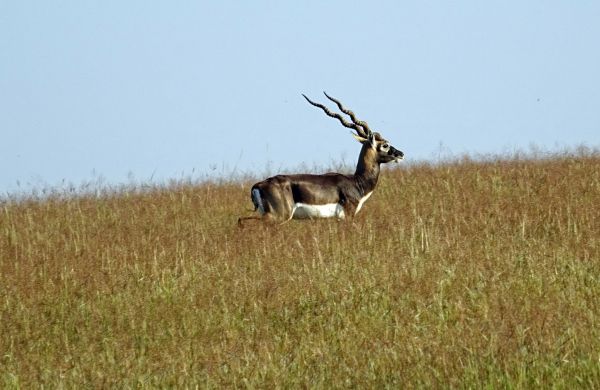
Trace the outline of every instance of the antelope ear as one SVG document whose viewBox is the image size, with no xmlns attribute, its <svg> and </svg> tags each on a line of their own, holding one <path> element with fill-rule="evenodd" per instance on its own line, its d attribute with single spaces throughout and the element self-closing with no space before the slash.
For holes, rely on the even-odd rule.
<svg viewBox="0 0 600 390">
<path fill-rule="evenodd" d="M 369 142 L 369 139 L 362 137 L 354 133 L 351 133 L 356 140 L 361 143 Z"/>
<path fill-rule="evenodd" d="M 370 133 L 369 136 L 368 140 L 372 148 L 375 149 L 377 148 L 376 138 L 375 133 Z"/>
</svg>

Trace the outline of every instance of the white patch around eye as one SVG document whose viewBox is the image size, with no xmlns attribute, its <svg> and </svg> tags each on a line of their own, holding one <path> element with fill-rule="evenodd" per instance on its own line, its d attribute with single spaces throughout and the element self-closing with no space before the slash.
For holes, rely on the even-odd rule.
<svg viewBox="0 0 600 390">
<path fill-rule="evenodd" d="M 363 205 L 366 200 L 371 196 L 373 192 L 372 191 L 368 193 L 365 196 L 360 199 L 357 207 L 355 213 L 355 215 L 359 212 Z"/>
<path fill-rule="evenodd" d="M 294 219 L 321 218 L 328 218 L 335 217 L 339 219 L 344 219 L 345 215 L 343 207 L 339 203 L 335 203 L 319 205 L 313 205 L 302 203 L 295 203 L 294 205 L 292 214 Z"/>
</svg>

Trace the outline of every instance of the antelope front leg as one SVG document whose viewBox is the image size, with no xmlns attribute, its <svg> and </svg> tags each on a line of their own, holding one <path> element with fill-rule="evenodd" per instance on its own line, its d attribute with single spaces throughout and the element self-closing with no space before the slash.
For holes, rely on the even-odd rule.
<svg viewBox="0 0 600 390">
<path fill-rule="evenodd" d="M 347 201 L 343 204 L 344 214 L 344 219 L 346 219 L 350 221 L 353 221 L 357 212 L 358 204 L 359 203 L 351 200 L 345 200 Z"/>
</svg>

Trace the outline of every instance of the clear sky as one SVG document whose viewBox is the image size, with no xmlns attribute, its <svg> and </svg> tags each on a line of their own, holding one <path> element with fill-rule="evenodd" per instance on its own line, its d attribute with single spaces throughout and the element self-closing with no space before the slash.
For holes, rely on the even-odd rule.
<svg viewBox="0 0 600 390">
<path fill-rule="evenodd" d="M 154 181 L 245 171 L 260 175 L 303 165 L 331 166 L 340 161 L 354 165 L 360 146 L 340 124 L 305 102 L 300 93 L 326 103 L 322 90 L 338 98 L 413 160 L 434 159 L 440 153 L 498 153 L 537 146 L 553 150 L 577 145 L 600 146 L 600 2 L 596 1 L 347 1 L 50 1 L 4 0 L 0 4 L 0 194 L 35 186 L 51 186 L 103 179 L 109 184 Z"/>
</svg>

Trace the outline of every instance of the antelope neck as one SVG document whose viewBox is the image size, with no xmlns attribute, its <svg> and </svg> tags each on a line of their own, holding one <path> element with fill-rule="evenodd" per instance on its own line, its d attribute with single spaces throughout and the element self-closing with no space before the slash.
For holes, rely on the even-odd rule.
<svg viewBox="0 0 600 390">
<path fill-rule="evenodd" d="M 359 157 L 355 173 L 354 178 L 361 193 L 361 197 L 371 192 L 375 189 L 380 171 L 380 165 L 376 160 L 375 151 L 368 145 L 363 145 Z"/>
</svg>

